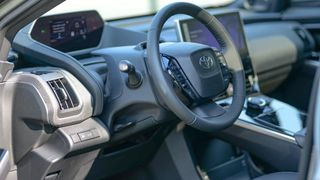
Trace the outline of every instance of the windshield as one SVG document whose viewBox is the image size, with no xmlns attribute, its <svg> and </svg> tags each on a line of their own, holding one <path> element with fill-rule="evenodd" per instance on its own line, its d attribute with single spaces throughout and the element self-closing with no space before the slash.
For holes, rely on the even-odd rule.
<svg viewBox="0 0 320 180">
<path fill-rule="evenodd" d="M 154 13 L 161 8 L 166 5 L 170 3 L 180 1 L 178 0 L 115 0 L 67 0 L 61 4 L 47 13 L 48 14 L 56 14 L 76 11 L 89 10 L 97 10 L 104 20 L 110 19 L 115 19 L 136 16 L 144 15 Z M 182 0 L 186 2 L 190 2 L 202 7 L 211 7 L 227 5 L 235 0 Z"/>
</svg>

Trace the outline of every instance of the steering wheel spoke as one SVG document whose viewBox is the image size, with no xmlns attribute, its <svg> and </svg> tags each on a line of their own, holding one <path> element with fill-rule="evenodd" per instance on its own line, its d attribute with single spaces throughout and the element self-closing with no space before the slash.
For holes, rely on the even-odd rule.
<svg viewBox="0 0 320 180">
<path fill-rule="evenodd" d="M 226 109 L 223 108 L 223 107 L 216 103 L 212 101 L 202 104 L 196 106 L 191 109 L 194 113 L 204 118 L 211 118 L 218 117 L 226 113 Z"/>
</svg>

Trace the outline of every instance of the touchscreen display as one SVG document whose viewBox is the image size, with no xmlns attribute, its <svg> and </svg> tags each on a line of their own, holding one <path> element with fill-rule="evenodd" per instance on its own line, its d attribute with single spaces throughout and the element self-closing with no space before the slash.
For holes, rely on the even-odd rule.
<svg viewBox="0 0 320 180">
<path fill-rule="evenodd" d="M 207 27 L 198 21 L 194 19 L 188 19 L 179 21 L 180 30 L 182 41 L 195 42 L 208 45 L 212 47 L 215 47 L 221 50 L 221 47 L 217 40 L 207 28 Z M 246 42 L 244 35 L 242 23 L 238 12 L 229 12 L 231 13 L 220 14 L 215 16 L 225 28 L 228 32 L 234 43 L 241 57 L 248 57 L 248 52 Z"/>
<path fill-rule="evenodd" d="M 81 12 L 62 14 L 42 17 L 37 20 L 34 25 L 31 32 L 31 37 L 36 40 L 51 47 L 59 50 L 64 52 L 68 52 L 73 51 L 95 47 L 99 44 L 102 33 L 104 22 L 96 11 L 84 11 L 86 12 Z"/>
</svg>

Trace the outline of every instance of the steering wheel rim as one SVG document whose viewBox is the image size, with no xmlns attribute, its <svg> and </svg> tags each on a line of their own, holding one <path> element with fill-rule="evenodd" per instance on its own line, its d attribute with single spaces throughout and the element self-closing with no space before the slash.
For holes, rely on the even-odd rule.
<svg viewBox="0 0 320 180">
<path fill-rule="evenodd" d="M 168 108 L 187 124 L 202 131 L 213 132 L 226 128 L 233 124 L 240 114 L 245 100 L 245 81 L 243 68 L 241 59 L 232 41 L 227 32 L 217 19 L 205 10 L 193 4 L 179 2 L 168 5 L 160 10 L 153 19 L 148 33 L 147 46 L 147 65 L 156 90 L 162 100 Z M 227 61 L 229 66 L 232 71 L 232 82 L 234 91 L 232 103 L 224 113 L 218 116 L 212 117 L 202 117 L 195 113 L 182 103 L 168 83 L 164 74 L 165 73 L 162 68 L 159 44 L 161 30 L 165 22 L 172 16 L 178 14 L 183 14 L 191 16 L 205 25 L 216 38 L 222 48 L 224 56 Z"/>
</svg>

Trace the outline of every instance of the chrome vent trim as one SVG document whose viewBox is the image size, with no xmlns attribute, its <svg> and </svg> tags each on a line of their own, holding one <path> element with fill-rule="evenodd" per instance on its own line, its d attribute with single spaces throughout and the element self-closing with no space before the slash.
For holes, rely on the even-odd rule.
<svg viewBox="0 0 320 180">
<path fill-rule="evenodd" d="M 59 105 L 60 110 L 64 110 L 73 108 L 78 106 L 79 105 L 79 101 L 75 93 L 71 87 L 68 81 L 64 78 L 60 78 L 58 79 L 47 81 L 47 82 L 50 88 L 54 94 L 56 98 Z"/>
</svg>

